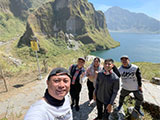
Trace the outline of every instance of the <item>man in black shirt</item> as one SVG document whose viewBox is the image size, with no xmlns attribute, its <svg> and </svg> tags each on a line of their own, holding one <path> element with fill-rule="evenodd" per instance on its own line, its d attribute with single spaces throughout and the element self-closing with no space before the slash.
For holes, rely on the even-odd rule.
<svg viewBox="0 0 160 120">
<path fill-rule="evenodd" d="M 119 89 L 119 77 L 114 73 L 112 68 L 114 67 L 112 59 L 106 59 L 104 62 L 104 70 L 102 72 L 98 73 L 97 79 L 96 81 L 95 94 L 95 98 L 93 99 L 96 99 L 98 114 L 97 118 L 94 119 L 97 120 L 101 120 L 103 116 L 102 115 L 103 106 L 104 106 L 105 118 L 107 120 L 108 120 L 108 117 L 112 110 L 112 106 L 116 97 L 117 93 Z"/>
</svg>

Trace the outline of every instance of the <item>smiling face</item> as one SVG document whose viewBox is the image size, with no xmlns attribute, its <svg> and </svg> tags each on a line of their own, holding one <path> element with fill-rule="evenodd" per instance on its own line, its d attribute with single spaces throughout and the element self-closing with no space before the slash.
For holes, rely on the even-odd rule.
<svg viewBox="0 0 160 120">
<path fill-rule="evenodd" d="M 57 75 L 51 76 L 49 80 L 47 80 L 48 90 L 49 94 L 53 97 L 59 100 L 62 100 L 69 91 L 70 89 L 70 81 L 71 81 L 69 76 L 64 74 L 61 74 Z"/>
<path fill-rule="evenodd" d="M 128 60 L 130 59 L 123 57 L 125 58 L 121 58 L 122 65 L 125 67 L 127 67 L 128 66 L 130 61 Z"/>
<path fill-rule="evenodd" d="M 100 61 L 97 59 L 95 59 L 94 62 L 94 66 L 97 67 L 100 65 Z"/>
<path fill-rule="evenodd" d="M 85 62 L 84 60 L 80 59 L 77 61 L 78 68 L 82 68 L 84 66 Z"/>
<path fill-rule="evenodd" d="M 104 68 L 106 71 L 110 71 L 113 67 L 113 65 L 112 61 L 107 60 L 107 61 L 104 62 Z"/>
</svg>

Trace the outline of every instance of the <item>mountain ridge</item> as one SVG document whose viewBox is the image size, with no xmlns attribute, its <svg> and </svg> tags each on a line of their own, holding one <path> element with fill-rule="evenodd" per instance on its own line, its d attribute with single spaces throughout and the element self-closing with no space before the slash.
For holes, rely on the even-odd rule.
<svg viewBox="0 0 160 120">
<path fill-rule="evenodd" d="M 150 17 L 143 13 L 139 13 L 131 12 L 125 9 L 123 9 L 119 7 L 115 6 L 115 7 L 110 8 L 104 13 L 105 15 L 107 24 L 109 31 L 120 32 L 125 32 L 142 33 L 160 33 L 160 21 L 157 20 L 151 17 Z"/>
</svg>

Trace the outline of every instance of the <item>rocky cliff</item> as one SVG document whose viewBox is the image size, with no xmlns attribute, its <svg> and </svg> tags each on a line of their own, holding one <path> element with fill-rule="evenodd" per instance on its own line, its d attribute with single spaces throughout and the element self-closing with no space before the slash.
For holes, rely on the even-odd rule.
<svg viewBox="0 0 160 120">
<path fill-rule="evenodd" d="M 42 4 L 50 0 L 0 0 L 0 12 L 5 13 L 12 13 L 14 16 L 24 20 L 25 19 L 26 19 L 28 15 L 32 10 L 33 12 L 33 9 L 38 7 Z"/>
<path fill-rule="evenodd" d="M 19 47 L 23 45 L 24 44 L 30 46 L 30 41 L 34 35 L 35 36 L 40 40 L 40 38 L 45 36 L 46 39 L 54 38 L 56 39 L 60 38 L 62 40 L 68 41 L 70 40 L 65 38 L 70 34 L 71 35 L 72 35 L 75 41 L 80 41 L 84 44 L 90 45 L 95 49 L 106 49 L 114 47 L 115 47 L 120 44 L 119 43 L 114 41 L 109 34 L 105 21 L 105 19 L 104 14 L 100 11 L 95 11 L 93 5 L 86 0 L 55 0 L 42 5 L 41 7 L 36 10 L 36 11 L 29 15 L 27 22 L 26 32 L 24 34 L 21 38 L 18 44 Z"/>
<path fill-rule="evenodd" d="M 15 37 L 20 35 L 20 34 L 24 33 L 25 27 L 24 23 L 25 23 L 29 14 L 30 13 L 34 11 L 34 9 L 38 7 L 45 2 L 49 0 L 0 0 L 0 41 L 6 41 L 10 40 Z"/>
</svg>

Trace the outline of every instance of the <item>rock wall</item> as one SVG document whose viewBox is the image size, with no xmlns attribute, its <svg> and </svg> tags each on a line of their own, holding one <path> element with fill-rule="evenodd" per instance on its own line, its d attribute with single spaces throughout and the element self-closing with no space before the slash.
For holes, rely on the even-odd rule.
<svg viewBox="0 0 160 120">
<path fill-rule="evenodd" d="M 157 106 L 157 105 L 146 102 L 145 102 L 142 104 L 144 109 L 151 114 L 154 118 L 159 120 L 160 118 L 160 106 Z"/>
<path fill-rule="evenodd" d="M 29 43 L 32 38 L 32 36 L 37 36 L 35 37 L 42 36 L 47 36 L 47 38 L 52 38 L 52 37 L 56 38 L 60 36 L 54 36 L 57 35 L 61 30 L 65 33 L 74 35 L 76 41 L 80 41 L 84 44 L 92 44 L 97 48 L 102 49 L 106 49 L 118 46 L 120 44 L 119 43 L 113 40 L 109 34 L 109 33 L 106 26 L 104 14 L 103 13 L 99 11 L 95 11 L 93 5 L 86 0 L 85 1 L 77 0 L 54 0 L 56 1 L 49 2 L 45 4 L 35 11 L 33 14 L 29 15 L 27 22 L 27 26 L 26 31 L 24 34 L 21 38 L 18 44 L 19 47 L 23 45 L 29 45 Z"/>
</svg>

